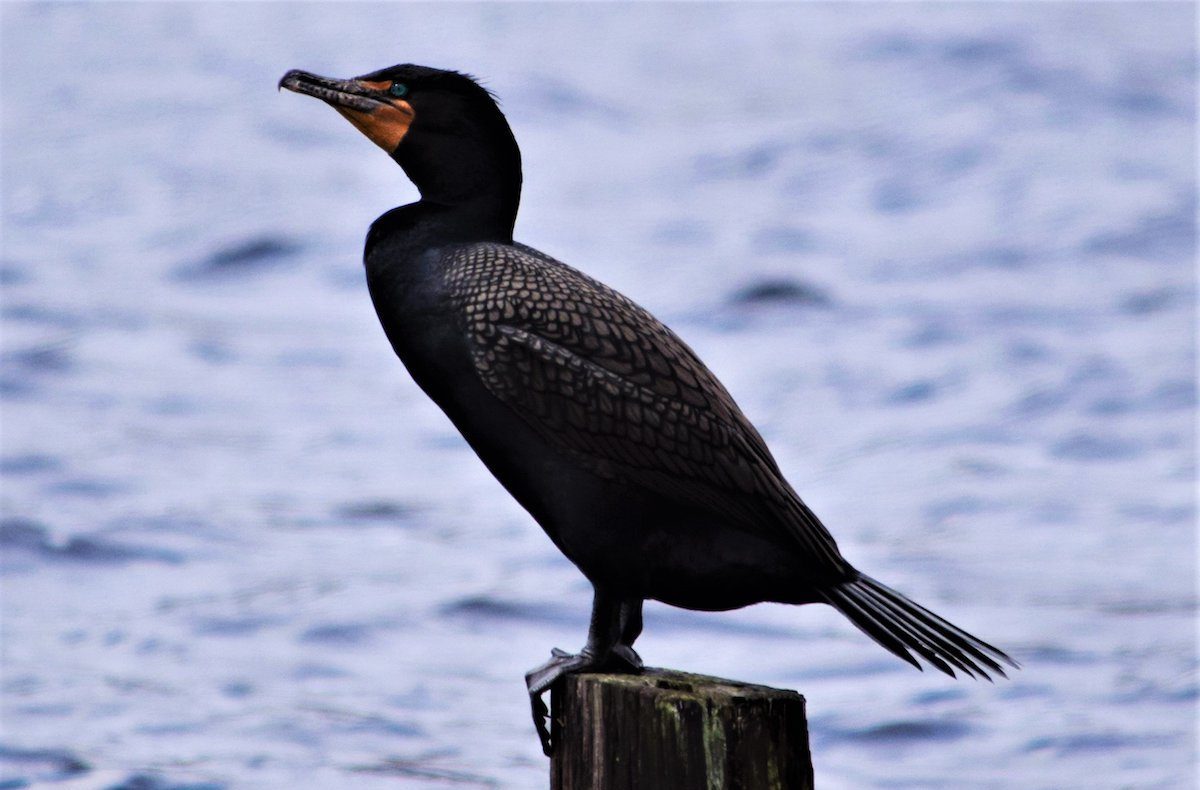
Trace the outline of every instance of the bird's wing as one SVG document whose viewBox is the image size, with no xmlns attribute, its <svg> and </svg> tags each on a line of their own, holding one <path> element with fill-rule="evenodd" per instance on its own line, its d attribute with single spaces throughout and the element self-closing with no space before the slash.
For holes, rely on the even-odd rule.
<svg viewBox="0 0 1200 790">
<path fill-rule="evenodd" d="M 816 559 L 840 569 L 845 565 L 830 534 L 787 484 L 763 440 L 722 385 L 682 340 L 645 310 L 612 289 L 526 246 L 476 244 L 449 251 L 445 269 L 449 290 L 471 344 L 476 370 L 488 389 L 552 443 L 566 451 L 597 474 L 622 479 L 685 502 L 706 506 L 748 531 L 790 534 Z"/>
</svg>

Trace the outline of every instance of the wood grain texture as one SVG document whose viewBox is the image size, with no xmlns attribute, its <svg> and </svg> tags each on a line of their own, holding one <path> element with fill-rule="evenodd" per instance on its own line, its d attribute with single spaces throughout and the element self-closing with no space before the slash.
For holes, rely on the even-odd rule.
<svg viewBox="0 0 1200 790">
<path fill-rule="evenodd" d="M 814 786 L 803 696 L 795 692 L 666 670 L 650 669 L 639 675 L 583 674 L 569 676 L 552 691 L 552 740 L 556 744 L 551 763 L 551 790 L 790 790 L 810 790 Z"/>
</svg>

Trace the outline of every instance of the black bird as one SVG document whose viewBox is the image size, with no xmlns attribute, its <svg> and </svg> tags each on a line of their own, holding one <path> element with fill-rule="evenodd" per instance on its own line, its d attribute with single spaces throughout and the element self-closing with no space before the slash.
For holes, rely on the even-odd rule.
<svg viewBox="0 0 1200 790">
<path fill-rule="evenodd" d="M 280 87 L 322 99 L 389 154 L 419 189 L 420 201 L 387 211 L 370 226 L 364 256 L 368 287 L 383 330 L 417 384 L 443 410 L 490 471 L 592 583 L 595 595 L 586 645 L 577 655 L 555 649 L 550 660 L 526 675 L 536 727 L 549 754 L 542 693 L 564 674 L 588 670 L 639 670 L 643 664 L 632 647 L 642 628 L 642 605 L 646 598 L 696 610 L 728 610 L 763 601 L 831 604 L 880 645 L 921 669 L 913 653 L 952 677 L 956 670 L 985 678 L 1015 664 L 1007 655 L 857 570 L 842 556 L 832 536 L 786 481 L 763 440 L 716 377 L 671 330 L 624 295 L 513 238 L 522 180 L 520 152 L 509 126 L 492 95 L 467 74 L 407 64 L 340 81 L 293 69 L 282 78 Z"/>
</svg>

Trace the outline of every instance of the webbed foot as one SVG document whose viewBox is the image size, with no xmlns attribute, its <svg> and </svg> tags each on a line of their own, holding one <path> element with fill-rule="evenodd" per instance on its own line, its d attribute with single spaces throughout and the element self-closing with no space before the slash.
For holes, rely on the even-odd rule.
<svg viewBox="0 0 1200 790">
<path fill-rule="evenodd" d="M 552 656 L 547 662 L 526 673 L 526 682 L 530 697 L 532 717 L 545 755 L 551 756 L 553 749 L 548 721 L 549 711 L 542 695 L 560 679 L 569 674 L 588 671 L 640 672 L 643 666 L 642 660 L 632 648 L 626 645 L 615 645 L 607 656 L 600 657 L 585 647 L 579 654 L 572 654 L 557 648 L 552 649 Z"/>
<path fill-rule="evenodd" d="M 619 671 L 634 674 L 640 673 L 644 667 L 644 663 L 640 657 L 632 647 L 626 644 L 619 644 L 612 649 L 613 658 L 619 661 L 621 666 L 615 671 Z"/>
</svg>

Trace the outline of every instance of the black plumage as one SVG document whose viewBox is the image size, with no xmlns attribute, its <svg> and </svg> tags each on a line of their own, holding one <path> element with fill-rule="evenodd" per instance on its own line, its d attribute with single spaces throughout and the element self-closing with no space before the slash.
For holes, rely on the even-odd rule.
<svg viewBox="0 0 1200 790">
<path fill-rule="evenodd" d="M 466 75 L 404 64 L 343 82 L 297 71 L 287 73 L 280 86 L 322 98 L 389 153 L 421 191 L 421 200 L 383 214 L 370 228 L 364 256 L 369 290 L 386 335 L 417 383 L 445 412 L 491 471 L 592 583 L 596 592 L 587 644 L 577 656 L 556 650 L 549 661 L 527 675 L 536 722 L 548 750 L 541 693 L 565 673 L 598 668 L 637 670 L 642 665 L 632 646 L 641 629 L 641 606 L 647 598 L 694 609 L 723 610 L 763 601 L 831 604 L 878 643 L 919 668 L 918 656 L 951 676 L 957 671 L 986 678 L 1016 664 L 1006 655 L 853 568 L 841 555 L 832 536 L 786 481 L 766 445 L 723 386 L 682 340 L 645 310 L 614 290 L 540 252 L 512 240 L 521 183 L 520 155 L 510 129 L 492 96 Z"/>
</svg>

